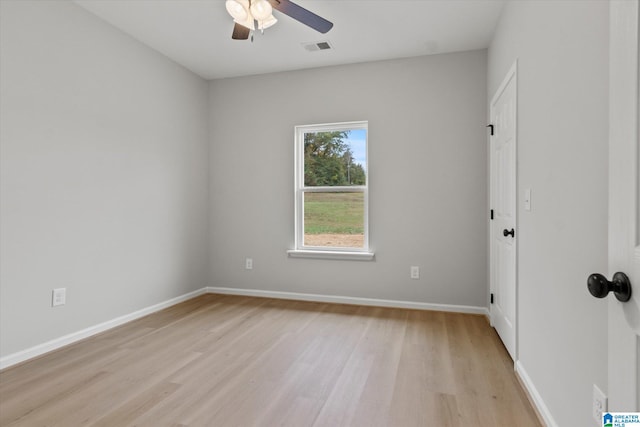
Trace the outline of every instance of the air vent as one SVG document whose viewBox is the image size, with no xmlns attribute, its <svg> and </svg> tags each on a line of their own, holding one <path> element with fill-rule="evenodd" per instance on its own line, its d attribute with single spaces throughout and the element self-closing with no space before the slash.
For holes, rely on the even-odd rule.
<svg viewBox="0 0 640 427">
<path fill-rule="evenodd" d="M 332 49 L 332 48 L 331 44 L 327 41 L 321 41 L 323 42 L 318 42 L 302 43 L 302 45 L 305 49 L 306 50 L 312 52 Z"/>
</svg>

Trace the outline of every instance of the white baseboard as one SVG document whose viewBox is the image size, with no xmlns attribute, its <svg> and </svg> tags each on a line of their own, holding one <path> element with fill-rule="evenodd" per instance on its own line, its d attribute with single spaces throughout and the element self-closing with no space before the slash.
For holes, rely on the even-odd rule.
<svg viewBox="0 0 640 427">
<path fill-rule="evenodd" d="M 489 317 L 489 310 L 485 307 L 442 304 L 437 304 L 418 302 L 364 298 L 341 296 L 313 294 L 290 292 L 272 291 L 238 288 L 216 287 L 208 287 L 207 292 L 211 293 L 274 298 L 279 299 L 283 299 L 307 301 L 333 303 L 372 306 L 400 308 L 424 310 L 466 313 L 473 314 L 480 314 Z"/>
<path fill-rule="evenodd" d="M 488 308 L 483 307 L 441 304 L 353 297 L 301 293 L 218 287 L 206 287 L 139 310 L 134 312 L 49 341 L 21 351 L 0 358 L 0 370 L 36 357 L 110 329 L 187 300 L 206 293 L 226 294 L 296 300 L 386 307 L 478 314 L 489 316 Z"/>
<path fill-rule="evenodd" d="M 558 426 L 541 396 L 520 361 L 516 361 L 516 372 L 527 391 L 540 416 L 547 427 L 558 427 Z"/>
<path fill-rule="evenodd" d="M 203 294 L 207 293 L 207 288 L 200 289 L 168 300 L 119 317 L 90 327 L 55 339 L 15 353 L 0 358 L 0 369 L 4 369 L 27 360 L 31 359 L 57 349 L 131 321 Z"/>
</svg>

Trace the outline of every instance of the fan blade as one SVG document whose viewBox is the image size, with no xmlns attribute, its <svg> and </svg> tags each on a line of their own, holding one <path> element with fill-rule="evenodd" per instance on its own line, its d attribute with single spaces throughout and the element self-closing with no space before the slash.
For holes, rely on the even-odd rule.
<svg viewBox="0 0 640 427">
<path fill-rule="evenodd" d="M 250 33 L 250 29 L 241 25 L 237 23 L 236 22 L 233 29 L 232 38 L 232 39 L 237 40 L 247 40 L 249 37 Z"/>
<path fill-rule="evenodd" d="M 324 34 L 328 32 L 333 27 L 333 23 L 288 0 L 269 0 L 269 2 L 273 8 L 310 27 Z"/>
</svg>

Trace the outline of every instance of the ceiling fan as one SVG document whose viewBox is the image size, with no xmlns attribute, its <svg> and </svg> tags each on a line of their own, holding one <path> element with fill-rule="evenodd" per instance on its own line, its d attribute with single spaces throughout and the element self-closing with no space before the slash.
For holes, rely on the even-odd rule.
<svg viewBox="0 0 640 427">
<path fill-rule="evenodd" d="M 228 12 L 234 19 L 235 24 L 232 35 L 232 39 L 237 40 L 245 40 L 249 39 L 250 33 L 257 28 L 263 32 L 263 30 L 270 27 L 278 21 L 272 14 L 273 9 L 274 9 L 322 33 L 326 33 L 333 27 L 333 23 L 294 3 L 288 0 L 226 0 L 226 8 Z"/>
</svg>

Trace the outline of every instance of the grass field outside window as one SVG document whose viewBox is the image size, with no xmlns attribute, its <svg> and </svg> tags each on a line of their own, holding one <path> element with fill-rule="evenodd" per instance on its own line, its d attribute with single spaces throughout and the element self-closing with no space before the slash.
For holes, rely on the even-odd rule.
<svg viewBox="0 0 640 427">
<path fill-rule="evenodd" d="M 308 246 L 363 247 L 364 243 L 364 194 L 359 192 L 327 193 L 317 193 L 309 192 L 304 194 L 304 243 Z"/>
</svg>

